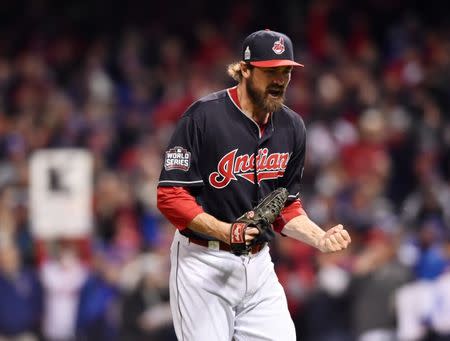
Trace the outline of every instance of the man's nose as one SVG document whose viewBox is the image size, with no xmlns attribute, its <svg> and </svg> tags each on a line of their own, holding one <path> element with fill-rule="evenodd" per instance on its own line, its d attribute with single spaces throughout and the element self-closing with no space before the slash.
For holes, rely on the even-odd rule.
<svg viewBox="0 0 450 341">
<path fill-rule="evenodd" d="M 281 74 L 276 74 L 273 79 L 273 83 L 277 85 L 284 85 L 287 81 L 287 77 L 283 74 L 279 73 Z"/>
<path fill-rule="evenodd" d="M 280 86 L 283 85 L 284 85 L 285 81 L 284 77 L 281 76 L 277 76 L 273 79 L 273 83 Z"/>
</svg>

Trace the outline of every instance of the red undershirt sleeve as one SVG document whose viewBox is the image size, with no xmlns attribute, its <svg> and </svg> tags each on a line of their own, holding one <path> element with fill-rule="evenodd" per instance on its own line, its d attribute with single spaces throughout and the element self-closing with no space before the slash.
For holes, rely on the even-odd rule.
<svg viewBox="0 0 450 341">
<path fill-rule="evenodd" d="M 203 208 L 198 204 L 193 196 L 183 187 L 158 187 L 157 192 L 157 207 L 162 213 L 174 226 L 180 230 L 185 229 L 194 218 L 199 214 L 204 212 Z"/>
<path fill-rule="evenodd" d="M 199 214 L 204 212 L 203 208 L 198 204 L 193 196 L 183 187 L 158 187 L 157 194 L 157 204 L 158 208 L 163 214 L 174 226 L 180 230 L 185 229 L 194 218 Z M 286 224 L 295 217 L 306 213 L 303 208 L 300 200 L 295 200 L 286 206 L 273 224 L 274 230 L 280 233 Z"/>
<path fill-rule="evenodd" d="M 303 208 L 300 200 L 297 199 L 290 203 L 286 206 L 284 208 L 273 224 L 274 230 L 280 234 L 282 230 L 287 223 L 292 219 L 298 216 L 302 215 L 306 215 L 306 213 Z"/>
</svg>

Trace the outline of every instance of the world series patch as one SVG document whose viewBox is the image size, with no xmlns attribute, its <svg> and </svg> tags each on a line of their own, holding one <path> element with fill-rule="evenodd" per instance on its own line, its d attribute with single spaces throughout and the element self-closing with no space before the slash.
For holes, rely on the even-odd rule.
<svg viewBox="0 0 450 341">
<path fill-rule="evenodd" d="M 191 157 L 191 153 L 184 148 L 179 146 L 173 148 L 166 151 L 165 156 L 164 167 L 166 171 L 174 170 L 175 169 L 184 171 L 188 171 L 190 167 Z"/>
</svg>

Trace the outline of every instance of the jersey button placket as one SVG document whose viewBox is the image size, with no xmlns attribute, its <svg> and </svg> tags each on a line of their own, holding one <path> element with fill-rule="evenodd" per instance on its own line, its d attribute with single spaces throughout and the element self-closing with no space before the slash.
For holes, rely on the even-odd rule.
<svg viewBox="0 0 450 341">
<path fill-rule="evenodd" d="M 244 269 L 245 285 L 245 289 L 243 297 L 244 301 L 248 295 L 248 284 L 249 286 L 248 279 L 248 271 L 247 267 L 250 260 L 250 257 L 245 255 L 241 255 L 242 265 Z"/>
<path fill-rule="evenodd" d="M 263 196 L 263 193 L 260 193 L 260 184 L 258 180 L 259 168 L 261 162 L 259 159 L 260 163 L 256 162 L 256 156 L 259 155 L 261 149 L 263 149 L 263 144 L 265 144 L 272 136 L 274 132 L 272 117 L 269 124 L 266 128 L 263 133 L 258 140 L 255 153 L 255 168 L 254 166 L 255 172 L 255 182 L 256 196 L 255 194 L 256 199 L 256 203 L 258 203 Z M 269 149 L 267 146 L 265 147 Z"/>
</svg>

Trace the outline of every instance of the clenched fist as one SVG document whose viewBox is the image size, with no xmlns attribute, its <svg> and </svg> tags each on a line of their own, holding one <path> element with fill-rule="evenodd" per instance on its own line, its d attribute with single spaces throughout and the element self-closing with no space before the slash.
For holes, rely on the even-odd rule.
<svg viewBox="0 0 450 341">
<path fill-rule="evenodd" d="M 320 239 L 318 243 L 318 249 L 323 252 L 332 252 L 342 250 L 347 248 L 351 241 L 349 233 L 345 230 L 341 224 L 339 224 L 329 229 Z"/>
</svg>

